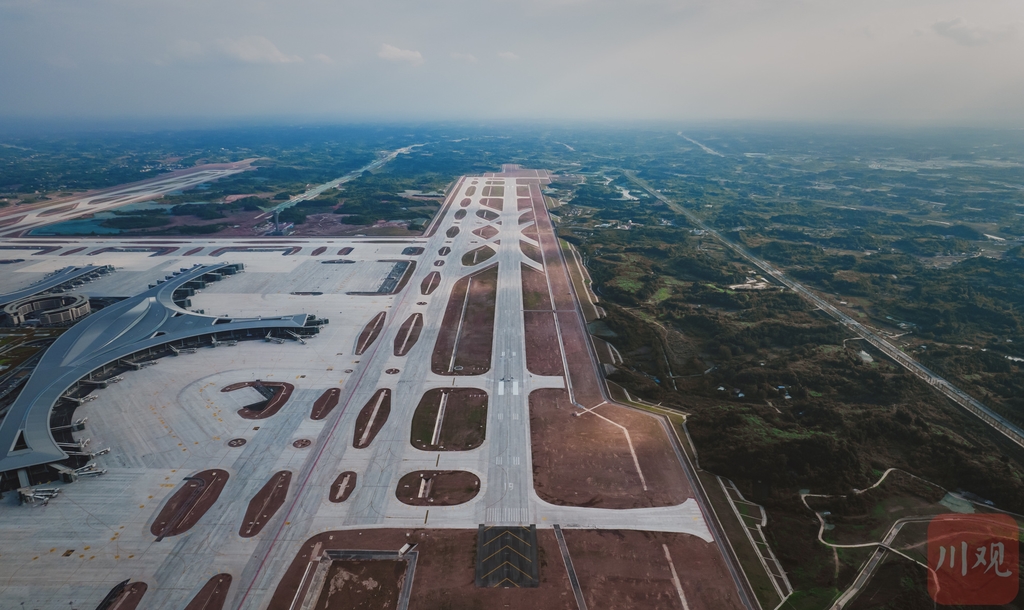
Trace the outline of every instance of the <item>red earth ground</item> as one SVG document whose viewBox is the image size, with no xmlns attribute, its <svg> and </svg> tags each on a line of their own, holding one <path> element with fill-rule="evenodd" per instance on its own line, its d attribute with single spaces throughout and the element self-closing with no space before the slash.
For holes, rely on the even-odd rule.
<svg viewBox="0 0 1024 610">
<path fill-rule="evenodd" d="M 273 475 L 269 481 L 263 486 L 251 500 L 248 506 L 239 530 L 239 535 L 244 538 L 249 538 L 257 535 L 283 504 L 286 498 L 292 475 L 291 471 L 279 471 Z"/>
<path fill-rule="evenodd" d="M 356 473 L 352 471 L 347 471 L 340 474 L 332 484 L 329 499 L 333 503 L 341 503 L 348 499 L 355 488 L 358 477 Z"/>
<path fill-rule="evenodd" d="M 353 437 L 353 447 L 358 448 L 365 448 L 369 445 L 386 422 L 391 410 L 391 389 L 383 388 L 377 390 L 371 397 L 360 411 L 357 417 Z M 369 424 L 370 428 L 368 435 L 366 429 Z"/>
<path fill-rule="evenodd" d="M 311 414 L 311 419 L 316 420 L 322 420 L 328 415 L 339 402 L 340 392 L 340 388 L 330 388 L 323 393 L 315 402 Z"/>
<path fill-rule="evenodd" d="M 403 356 L 407 354 L 416 343 L 423 327 L 423 315 L 420 313 L 414 313 L 401 326 L 396 336 L 394 343 L 394 356 Z"/>
<path fill-rule="evenodd" d="M 465 471 L 424 471 L 411 472 L 405 475 L 399 480 L 396 490 L 396 496 L 402 503 L 415 506 L 450 506 L 465 503 L 472 499 L 480 492 L 480 480 L 475 474 Z M 424 478 L 429 482 L 425 485 L 427 491 L 425 497 L 419 497 L 419 492 Z"/>
<path fill-rule="evenodd" d="M 284 382 L 264 382 L 259 380 L 231 384 L 222 388 L 220 392 L 230 392 L 245 387 L 260 385 L 273 389 L 275 394 L 268 400 L 263 408 L 258 410 L 244 407 L 236 413 L 244 419 L 255 420 L 268 418 L 277 413 L 280 409 L 289 399 L 295 387 L 291 384 Z"/>
<path fill-rule="evenodd" d="M 560 376 L 564 375 L 561 356 L 557 348 L 557 334 L 545 275 L 525 265 L 521 265 L 522 278 L 527 370 L 536 375 Z"/>
<path fill-rule="evenodd" d="M 496 292 L 497 288 L 497 264 L 459 280 L 453 287 L 432 355 L 431 368 L 434 373 L 445 375 L 474 375 L 486 373 L 490 369 Z"/>
<path fill-rule="evenodd" d="M 386 312 L 381 311 L 375 317 L 368 322 L 361 332 L 357 340 L 354 352 L 355 355 L 362 355 L 376 339 L 383 327 L 386 316 Z"/>
<path fill-rule="evenodd" d="M 222 573 L 214 576 L 208 581 L 200 591 L 189 603 L 184 610 L 221 610 L 227 598 L 232 580 L 231 574 Z"/>
<path fill-rule="evenodd" d="M 424 451 L 461 451 L 473 449 L 481 445 L 486 435 L 487 395 L 484 391 L 474 388 L 439 388 L 427 391 L 421 399 L 413 416 L 410 441 L 413 446 Z M 438 411 L 443 395 L 447 397 L 437 445 L 432 444 L 434 428 L 437 421 Z"/>
<path fill-rule="evenodd" d="M 576 604 L 553 532 L 549 529 L 537 531 L 540 586 L 536 588 L 479 588 L 475 586 L 476 530 L 411 530 L 375 529 L 366 531 L 352 530 L 323 532 L 305 542 L 278 585 L 268 606 L 268 610 L 287 610 L 291 604 L 310 559 L 310 554 L 318 542 L 324 550 L 347 550 L 356 549 L 393 551 L 408 543 L 415 543 L 418 557 L 409 606 L 409 610 L 453 610 L 493 608 L 498 609 L 577 610 Z"/>
<path fill-rule="evenodd" d="M 554 504 L 619 509 L 678 505 L 692 496 L 687 479 L 659 420 L 645 413 L 609 404 L 604 405 L 591 412 L 585 412 L 571 404 L 567 392 L 559 389 L 541 389 L 530 393 L 530 421 L 535 489 L 541 498 Z M 630 449 L 630 440 L 636 456 L 636 462 Z M 620 428 L 616 424 L 625 427 L 630 437 Z"/>
<path fill-rule="evenodd" d="M 172 536 L 181 534 L 191 529 L 215 503 L 229 478 L 228 471 L 217 469 L 210 469 L 191 475 L 191 479 L 200 479 L 202 483 L 192 480 L 188 481 L 168 499 L 152 524 L 150 531 L 155 536 Z M 192 496 L 201 485 L 201 489 L 195 497 Z"/>
</svg>

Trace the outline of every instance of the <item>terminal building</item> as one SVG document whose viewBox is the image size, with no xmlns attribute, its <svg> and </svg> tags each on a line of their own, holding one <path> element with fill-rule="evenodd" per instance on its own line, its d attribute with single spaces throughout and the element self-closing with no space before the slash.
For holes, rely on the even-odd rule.
<svg viewBox="0 0 1024 610">
<path fill-rule="evenodd" d="M 87 462 L 92 456 L 73 449 L 74 412 L 92 390 L 114 380 L 120 373 L 139 369 L 158 358 L 199 347 L 247 339 L 298 340 L 315 335 L 328 320 L 305 314 L 257 318 L 228 318 L 189 310 L 192 295 L 212 282 L 243 271 L 243 264 L 222 263 L 184 268 L 156 282 L 142 293 L 116 302 L 90 314 L 88 298 L 72 294 L 53 294 L 57 290 L 69 289 L 93 273 L 110 273 L 111 268 L 67 268 L 24 290 L 0 297 L 0 306 L 14 324 L 32 321 L 74 324 L 46 349 L 0 422 L 0 492 L 46 483 Z"/>
</svg>

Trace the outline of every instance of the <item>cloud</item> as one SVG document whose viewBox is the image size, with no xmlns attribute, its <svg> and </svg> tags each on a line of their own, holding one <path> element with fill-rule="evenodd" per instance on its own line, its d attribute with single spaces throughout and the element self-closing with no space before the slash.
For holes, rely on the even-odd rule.
<svg viewBox="0 0 1024 610">
<path fill-rule="evenodd" d="M 994 30 L 968 25 L 959 18 L 946 21 L 940 21 L 933 24 L 932 29 L 939 35 L 965 46 L 982 46 L 1010 38 L 1014 32 L 1012 28 L 1006 28 L 999 30 Z"/>
<path fill-rule="evenodd" d="M 415 66 L 423 64 L 424 60 L 420 52 L 416 51 L 402 49 L 385 43 L 381 47 L 377 57 L 390 61 L 403 61 L 408 62 Z"/>
<path fill-rule="evenodd" d="M 454 59 L 471 63 L 478 63 L 479 60 L 472 54 L 456 53 L 454 52 L 449 55 Z"/>
<path fill-rule="evenodd" d="M 329 56 L 323 53 L 313 54 L 312 59 L 324 64 L 333 64 L 334 60 Z"/>
<path fill-rule="evenodd" d="M 302 58 L 295 55 L 288 55 L 282 52 L 267 38 L 260 36 L 246 36 L 238 39 L 222 39 L 218 41 L 223 52 L 230 57 L 246 63 L 263 64 L 282 64 L 302 62 Z"/>
<path fill-rule="evenodd" d="M 507 51 L 498 53 L 499 57 L 506 60 L 518 60 L 519 56 L 512 52 Z"/>
<path fill-rule="evenodd" d="M 199 42 L 183 39 L 179 39 L 170 45 L 169 51 L 171 56 L 180 59 L 193 59 L 203 54 L 203 47 Z"/>
</svg>

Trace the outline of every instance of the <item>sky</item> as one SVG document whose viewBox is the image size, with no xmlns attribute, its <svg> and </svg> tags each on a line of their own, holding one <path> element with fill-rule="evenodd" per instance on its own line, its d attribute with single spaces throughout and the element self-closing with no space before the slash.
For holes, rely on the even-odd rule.
<svg viewBox="0 0 1024 610">
<path fill-rule="evenodd" d="M 0 119 L 291 119 L 346 121 L 472 120 L 495 121 L 739 121 L 1024 126 L 1024 3 L 1020 0 L 303 0 L 0 0 Z"/>
</svg>

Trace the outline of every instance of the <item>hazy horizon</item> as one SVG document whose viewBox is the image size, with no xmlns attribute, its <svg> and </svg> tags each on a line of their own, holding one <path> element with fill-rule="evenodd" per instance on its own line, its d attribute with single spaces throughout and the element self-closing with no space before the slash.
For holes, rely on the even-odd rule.
<svg viewBox="0 0 1024 610">
<path fill-rule="evenodd" d="M 213 124 L 219 122 L 300 123 L 467 122 L 767 122 L 866 125 L 1024 126 L 1024 63 L 1012 57 L 1024 57 L 1024 5 L 1008 0 L 972 2 L 961 0 L 844 3 L 789 0 L 668 1 L 542 0 L 336 3 L 313 0 L 283 4 L 160 2 L 141 4 L 113 0 L 85 4 L 53 1 L 0 0 L 0 80 L 0 123 L 24 122 Z"/>
</svg>

